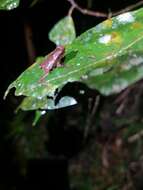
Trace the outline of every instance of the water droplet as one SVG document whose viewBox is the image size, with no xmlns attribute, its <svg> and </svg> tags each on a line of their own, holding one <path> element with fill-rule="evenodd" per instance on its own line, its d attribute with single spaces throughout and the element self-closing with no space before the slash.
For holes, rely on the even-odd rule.
<svg viewBox="0 0 143 190">
<path fill-rule="evenodd" d="M 18 96 L 21 96 L 22 94 L 22 92 L 17 93 Z"/>
<path fill-rule="evenodd" d="M 79 93 L 81 94 L 85 94 L 85 91 L 84 90 L 80 90 Z"/>
<path fill-rule="evenodd" d="M 109 34 L 105 34 L 104 36 L 100 37 L 98 41 L 101 43 L 106 44 L 110 42 L 111 40 L 111 35 Z"/>
<path fill-rule="evenodd" d="M 38 96 L 37 99 L 40 100 L 44 97 L 41 96 Z"/>
<path fill-rule="evenodd" d="M 47 114 L 46 113 L 46 111 L 44 109 L 42 112 L 41 110 L 41 115 Z"/>
<path fill-rule="evenodd" d="M 88 76 L 86 75 L 82 75 L 82 79 L 84 80 L 88 79 Z"/>
<path fill-rule="evenodd" d="M 17 86 L 20 87 L 21 87 L 21 83 L 18 82 Z"/>
<path fill-rule="evenodd" d="M 12 2 L 14 3 L 11 3 L 7 5 L 7 9 L 10 10 L 16 8 L 18 4 L 17 2 Z"/>
</svg>

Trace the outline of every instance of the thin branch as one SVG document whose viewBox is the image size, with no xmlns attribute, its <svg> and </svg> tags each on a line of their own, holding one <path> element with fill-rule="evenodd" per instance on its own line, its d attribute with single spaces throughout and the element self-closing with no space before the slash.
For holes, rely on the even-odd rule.
<svg viewBox="0 0 143 190">
<path fill-rule="evenodd" d="M 134 134 L 134 135 L 129 137 L 128 139 L 128 143 L 132 143 L 140 139 L 143 135 L 143 130 L 142 130 L 138 133 Z"/>
<path fill-rule="evenodd" d="M 140 1 L 135 4 L 129 6 L 125 8 L 120 10 L 121 11 L 114 12 L 113 11 L 112 16 L 116 16 L 123 13 L 130 11 L 142 5 L 143 5 L 143 1 Z"/>
<path fill-rule="evenodd" d="M 73 4 L 69 10 L 68 15 L 69 16 L 71 16 L 73 12 L 73 11 L 75 8 L 75 6 Z"/>
<path fill-rule="evenodd" d="M 100 96 L 99 95 L 95 97 L 97 98 L 95 99 L 93 107 L 91 112 L 89 111 L 87 118 L 87 119 L 84 132 L 84 139 L 86 139 L 88 135 L 89 131 L 90 128 L 93 123 L 93 122 L 95 115 L 96 112 L 100 101 Z M 91 102 L 89 102 L 90 104 L 89 105 L 89 109 L 90 109 L 92 105 L 91 106 Z"/>
<path fill-rule="evenodd" d="M 69 3 L 73 6 L 71 6 L 72 10 L 71 8 L 72 12 L 75 8 L 76 9 L 83 14 L 93 16 L 100 17 L 104 17 L 104 18 L 108 16 L 108 14 L 100 12 L 90 10 L 86 9 L 85 9 L 81 7 L 76 3 L 75 2 L 74 0 L 66 0 L 69 2 L 71 2 Z M 72 14 L 71 10 L 70 12 L 70 16 Z"/>
<path fill-rule="evenodd" d="M 36 56 L 35 49 L 32 39 L 32 30 L 31 25 L 27 22 L 25 20 L 24 24 L 24 28 L 25 38 L 25 42 L 27 50 L 28 58 L 29 65 L 31 65 L 33 63 Z"/>
<path fill-rule="evenodd" d="M 116 12 L 110 12 L 108 13 L 110 14 L 96 11 L 94 11 L 80 7 L 74 0 L 67 0 L 71 5 L 71 7 L 69 11 L 69 15 L 71 15 L 74 9 L 75 9 L 82 13 L 83 14 L 91 16 L 101 17 L 108 18 L 112 18 L 110 17 L 114 16 L 130 11 L 142 5 L 143 5 L 143 1 L 140 1 L 135 4 L 129 6 Z"/>
</svg>

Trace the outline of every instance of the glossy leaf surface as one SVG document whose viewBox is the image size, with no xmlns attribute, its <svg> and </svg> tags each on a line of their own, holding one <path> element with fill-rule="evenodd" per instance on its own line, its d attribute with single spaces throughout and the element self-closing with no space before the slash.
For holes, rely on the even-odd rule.
<svg viewBox="0 0 143 190">
<path fill-rule="evenodd" d="M 139 9 L 139 10 L 132 12 L 125 13 L 114 18 L 107 20 L 93 28 L 84 33 L 73 41 L 72 44 L 66 46 L 65 58 L 63 67 L 55 68 L 45 77 L 43 81 L 40 80 L 44 74 L 43 70 L 39 66 L 45 58 L 41 58 L 33 65 L 21 74 L 16 81 L 13 82 L 9 87 L 6 93 L 7 94 L 11 88 L 16 87 L 15 95 L 23 95 L 33 97 L 40 99 L 49 96 L 54 96 L 55 91 L 57 88 L 60 89 L 68 82 L 78 81 L 86 83 L 90 87 L 94 89 L 98 89 L 103 95 L 108 95 L 119 92 L 133 83 L 139 80 L 143 77 L 143 50 L 142 46 L 143 42 L 143 9 Z"/>
<path fill-rule="evenodd" d="M 55 106 L 55 101 L 53 99 L 49 99 L 46 97 L 45 97 L 41 99 L 37 99 L 32 97 L 28 97 L 24 98 L 24 99 L 18 108 L 19 109 L 21 109 L 25 111 L 30 110 L 36 110 L 40 109 L 45 110 L 49 110 L 62 108 L 68 106 L 74 105 L 78 102 L 73 98 L 68 96 L 64 96 L 64 98 L 63 96 Z"/>
<path fill-rule="evenodd" d="M 75 39 L 76 35 L 74 24 L 73 20 L 71 16 L 66 16 L 66 17 L 62 19 L 57 23 L 55 25 L 49 33 L 49 39 L 57 45 L 65 45 L 69 44 Z"/>
<path fill-rule="evenodd" d="M 20 0 L 0 0 L 0 9 L 5 10 L 11 10 L 18 7 L 20 2 Z"/>
</svg>

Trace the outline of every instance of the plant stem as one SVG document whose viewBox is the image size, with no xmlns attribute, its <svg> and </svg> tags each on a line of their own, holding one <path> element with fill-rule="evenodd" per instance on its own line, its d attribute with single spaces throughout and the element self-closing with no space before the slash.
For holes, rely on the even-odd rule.
<svg viewBox="0 0 143 190">
<path fill-rule="evenodd" d="M 102 17 L 107 18 L 107 17 L 109 18 L 113 16 L 115 16 L 121 14 L 125 12 L 127 12 L 136 8 L 142 5 L 143 5 L 143 1 L 140 1 L 135 4 L 129 6 L 116 12 L 105 13 L 97 11 L 94 11 L 80 7 L 74 0 L 67 0 L 71 5 L 71 7 L 68 14 L 69 15 L 71 16 L 74 9 L 75 9 L 82 13 L 83 14 L 91 16 Z"/>
</svg>

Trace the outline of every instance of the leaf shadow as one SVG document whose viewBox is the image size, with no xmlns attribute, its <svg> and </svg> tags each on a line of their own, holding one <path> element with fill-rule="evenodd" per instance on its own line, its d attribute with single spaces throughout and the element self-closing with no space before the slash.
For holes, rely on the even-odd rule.
<svg viewBox="0 0 143 190">
<path fill-rule="evenodd" d="M 84 84 L 80 82 L 70 82 L 68 83 L 60 90 L 55 99 L 55 105 L 57 104 L 62 97 L 66 96 L 73 97 L 78 103 L 85 102 L 87 101 L 89 97 L 94 97 L 100 94 L 97 90 L 94 90 L 89 88 Z"/>
<path fill-rule="evenodd" d="M 77 49 L 76 51 L 72 51 L 68 53 L 65 57 L 65 63 L 76 57 L 76 56 L 78 52 Z"/>
</svg>

